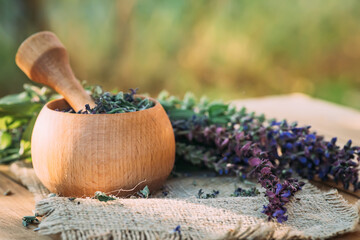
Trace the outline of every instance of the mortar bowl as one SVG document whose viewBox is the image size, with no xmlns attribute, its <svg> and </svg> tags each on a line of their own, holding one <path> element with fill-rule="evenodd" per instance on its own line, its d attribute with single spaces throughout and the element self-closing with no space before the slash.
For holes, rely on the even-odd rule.
<svg viewBox="0 0 360 240">
<path fill-rule="evenodd" d="M 175 158 L 175 140 L 173 130 L 169 119 L 161 104 L 154 99 L 150 98 L 156 104 L 151 108 L 135 112 L 111 114 L 78 114 L 55 111 L 69 108 L 68 103 L 63 99 L 54 100 L 46 104 L 41 111 L 36 121 L 33 131 L 31 143 L 31 150 L 34 170 L 39 179 L 51 192 L 68 197 L 89 197 L 94 196 L 95 192 L 99 191 L 121 197 L 130 196 L 147 185 L 152 193 L 161 187 L 169 175 L 173 167 Z"/>
</svg>

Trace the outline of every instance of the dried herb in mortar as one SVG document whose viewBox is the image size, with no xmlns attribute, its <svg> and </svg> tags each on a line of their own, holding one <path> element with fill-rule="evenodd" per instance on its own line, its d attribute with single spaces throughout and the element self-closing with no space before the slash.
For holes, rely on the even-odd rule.
<svg viewBox="0 0 360 240">
<path fill-rule="evenodd" d="M 96 106 L 92 109 L 88 104 L 84 106 L 84 109 L 75 113 L 79 114 L 112 114 L 119 113 L 134 112 L 144 110 L 153 107 L 154 103 L 148 98 L 144 98 L 136 97 L 135 95 L 138 89 L 128 89 L 131 91 L 128 93 L 119 92 L 116 94 L 112 94 L 109 92 L 104 92 L 98 85 L 92 89 L 92 93 L 91 95 L 95 102 Z M 70 109 L 63 110 L 63 112 L 74 113 L 76 112 L 72 108 L 68 108 Z"/>
</svg>

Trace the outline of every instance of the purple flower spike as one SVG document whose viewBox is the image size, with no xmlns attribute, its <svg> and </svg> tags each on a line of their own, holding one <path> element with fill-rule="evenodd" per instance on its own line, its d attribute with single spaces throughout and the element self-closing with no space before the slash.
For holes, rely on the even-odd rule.
<svg viewBox="0 0 360 240">
<path fill-rule="evenodd" d="M 307 161 L 306 157 L 300 157 L 299 160 L 301 163 L 305 164 Z"/>
<path fill-rule="evenodd" d="M 278 222 L 281 223 L 282 223 L 288 220 L 288 216 L 280 215 L 276 217 Z"/>
<path fill-rule="evenodd" d="M 284 215 L 285 213 L 285 211 L 281 209 L 277 210 L 271 215 L 274 217 L 281 216 L 279 215 Z"/>
<path fill-rule="evenodd" d="M 289 124 L 285 121 L 266 121 L 263 115 L 258 116 L 253 113 L 247 113 L 245 107 L 239 111 L 230 111 L 225 105 L 220 107 L 210 104 L 208 108 L 200 104 L 184 110 L 186 101 L 174 104 L 173 100 L 167 99 L 163 105 L 169 116 L 173 127 L 176 139 L 176 163 L 182 160 L 188 161 L 196 165 L 201 165 L 215 170 L 220 174 L 233 174 L 242 178 L 254 177 L 265 190 L 268 203 L 263 210 L 269 219 L 276 218 L 280 223 L 287 220 L 285 206 L 295 194 L 305 184 L 290 177 L 295 173 L 304 178 L 311 179 L 318 176 L 323 180 L 332 179 L 336 182 L 342 183 L 345 188 L 353 186 L 355 190 L 360 188 L 358 172 L 360 157 L 360 148 L 352 145 L 351 140 L 342 147 L 336 145 L 336 137 L 327 142 L 322 136 L 310 131 L 310 126 L 299 127 L 295 124 Z M 184 111 L 184 116 L 179 118 L 179 112 Z M 189 117 L 188 110 L 194 113 Z M 214 111 L 215 107 L 218 112 Z M 277 210 L 281 210 L 274 214 Z"/>
<path fill-rule="evenodd" d="M 266 175 L 271 173 L 271 171 L 269 167 L 265 167 L 261 169 L 261 174 Z"/>
<path fill-rule="evenodd" d="M 292 195 L 291 194 L 290 190 L 289 189 L 287 192 L 282 194 L 281 197 L 287 198 Z"/>
<path fill-rule="evenodd" d="M 256 166 L 260 165 L 261 161 L 259 158 L 253 157 L 255 158 L 251 158 L 249 161 L 250 166 Z"/>
<path fill-rule="evenodd" d="M 276 186 L 276 195 L 278 195 L 282 189 L 283 187 L 279 182 Z"/>
</svg>

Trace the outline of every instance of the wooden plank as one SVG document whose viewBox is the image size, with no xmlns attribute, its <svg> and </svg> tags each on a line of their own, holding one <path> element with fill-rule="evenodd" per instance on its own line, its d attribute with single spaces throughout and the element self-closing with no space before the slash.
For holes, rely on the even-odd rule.
<svg viewBox="0 0 360 240">
<path fill-rule="evenodd" d="M 359 240 L 360 238 L 360 225 L 358 224 L 355 230 L 355 232 L 348 233 L 337 236 L 338 237 L 330 238 L 333 240 Z"/>
<path fill-rule="evenodd" d="M 6 164 L 0 164 L 0 172 L 2 172 L 2 173 L 13 181 L 23 186 L 23 184 L 21 182 L 20 178 L 13 173 L 10 169 L 10 165 Z"/>
<path fill-rule="evenodd" d="M 40 235 L 32 230 L 37 227 L 36 225 L 32 225 L 26 228 L 22 225 L 22 216 L 29 216 L 33 215 L 33 211 L 35 204 L 33 196 L 27 189 L 13 181 L 0 171 L 0 235 L 0 239 L 53 239 L 52 237 Z M 4 196 L 3 193 L 8 190 L 11 190 L 12 194 L 9 196 Z"/>
</svg>

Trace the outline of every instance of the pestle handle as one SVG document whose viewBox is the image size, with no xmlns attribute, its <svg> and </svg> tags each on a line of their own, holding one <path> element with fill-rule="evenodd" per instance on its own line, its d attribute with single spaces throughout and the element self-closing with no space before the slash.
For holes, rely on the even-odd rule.
<svg viewBox="0 0 360 240">
<path fill-rule="evenodd" d="M 15 61 L 19 68 L 33 81 L 49 86 L 64 97 L 65 99 L 76 112 L 84 108 L 87 103 L 94 108 L 95 104 L 91 97 L 88 95 L 74 75 L 69 63 L 69 58 L 65 48 L 55 34 L 51 32 L 44 31 L 35 34 L 26 39 L 20 46 L 17 52 Z"/>
</svg>

